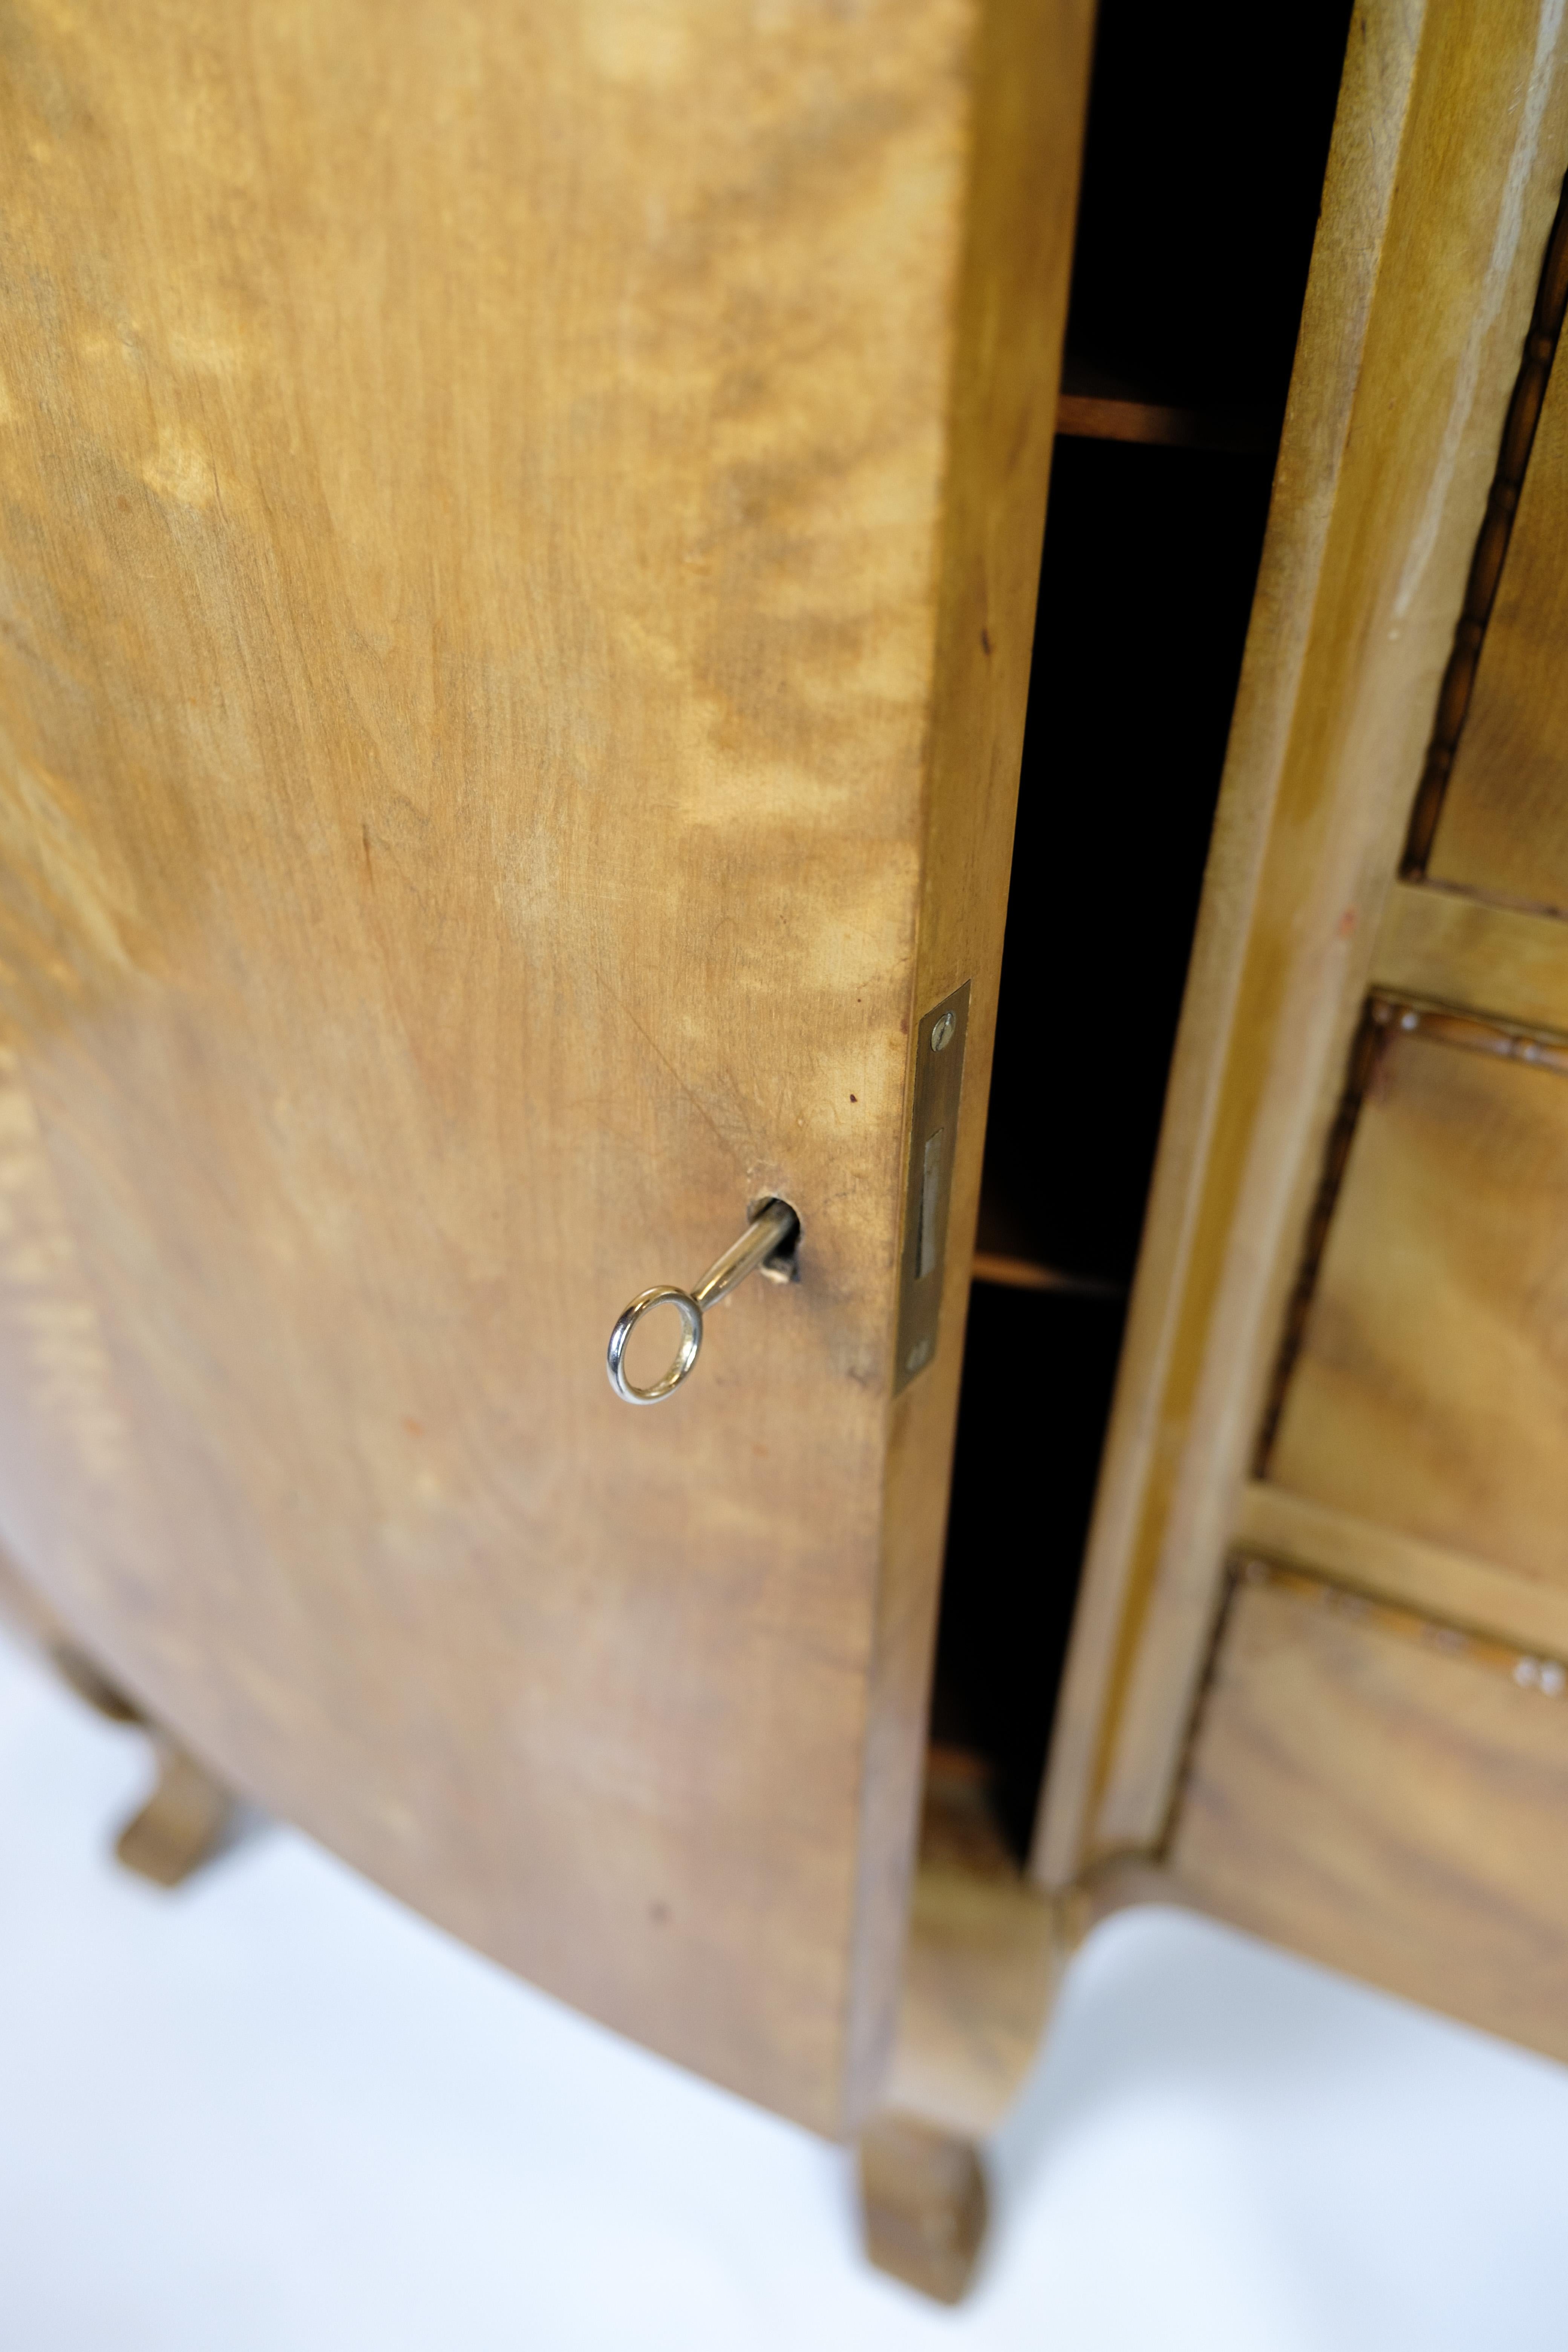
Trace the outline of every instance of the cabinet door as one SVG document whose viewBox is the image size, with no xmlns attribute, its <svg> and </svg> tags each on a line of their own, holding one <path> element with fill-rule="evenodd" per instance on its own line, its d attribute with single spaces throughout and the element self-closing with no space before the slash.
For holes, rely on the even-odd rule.
<svg viewBox="0 0 1568 2352">
<path fill-rule="evenodd" d="M 625 2032 L 822 2129 L 846 2128 L 875 2094 L 895 1992 L 1087 70 L 1087 0 L 872 0 L 868 6 L 325 0 L 305 9 L 190 0 L 59 12 L 21 0 L 5 48 L 0 433 L 5 436 L 0 1189 L 0 1535 L 80 1639 L 221 1773 L 459 1936 Z M 770 1194 L 800 1213 L 799 1282 L 736 1292 L 686 1386 L 655 1411 L 630 1411 L 605 1379 L 611 1322 L 645 1285 L 691 1282 Z M 950 1232 L 935 1349 L 900 1387 L 894 1355 L 921 1013 L 969 982 L 967 1058 L 939 1162 Z"/>
</svg>

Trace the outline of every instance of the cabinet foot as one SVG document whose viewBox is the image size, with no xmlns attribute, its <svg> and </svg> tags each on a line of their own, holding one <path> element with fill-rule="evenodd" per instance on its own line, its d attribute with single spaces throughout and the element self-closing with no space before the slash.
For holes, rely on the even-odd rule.
<svg viewBox="0 0 1568 2352">
<path fill-rule="evenodd" d="M 864 2240 L 869 2262 L 922 2294 L 945 2304 L 956 2304 L 967 2290 L 985 2230 L 987 2210 L 985 2182 L 978 2153 L 972 2141 L 905 2116 L 887 2114 L 875 2119 L 860 2140 L 859 2165 Z"/>
<path fill-rule="evenodd" d="M 123 1867 L 160 1885 L 170 1888 L 181 1883 L 222 1849 L 231 1829 L 235 1809 L 230 1794 L 194 1757 L 155 1729 L 151 1734 L 157 1760 L 158 1780 L 150 1799 L 121 1830 L 113 1851 Z"/>
<path fill-rule="evenodd" d="M 136 1725 L 148 1735 L 159 1776 L 150 1798 L 121 1831 L 113 1849 L 121 1866 L 163 1887 L 178 1885 L 223 1847 L 234 1823 L 235 1803 L 226 1789 L 104 1675 L 89 1658 L 67 1640 L 51 1641 L 47 1651 L 58 1674 L 86 1702 L 110 1721 Z"/>
<path fill-rule="evenodd" d="M 143 1711 L 70 1635 L 46 1601 L 30 1588 L 0 1552 L 0 1624 L 48 1663 L 75 1694 L 109 1722 L 139 1727 L 152 1743 L 158 1777 L 151 1797 L 120 1832 L 114 1851 L 121 1865 L 163 1887 L 177 1885 L 230 1842 L 237 1810 L 230 1792 Z"/>
</svg>

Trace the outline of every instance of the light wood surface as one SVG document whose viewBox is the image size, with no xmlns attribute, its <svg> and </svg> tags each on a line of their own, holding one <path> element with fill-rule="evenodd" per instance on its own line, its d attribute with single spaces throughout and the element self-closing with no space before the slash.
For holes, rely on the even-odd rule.
<svg viewBox="0 0 1568 2352">
<path fill-rule="evenodd" d="M 5 1553 L 0 1550 L 0 1628 L 29 1650 L 48 1656 L 56 1644 L 65 1639 L 64 1630 L 54 1612 L 49 1609 L 37 1590 L 24 1578 Z"/>
<path fill-rule="evenodd" d="M 1012 2103 L 1036 2057 L 1059 1972 L 1058 1925 L 1052 1904 L 1021 1873 L 994 1823 L 983 1776 L 969 1759 L 934 1749 L 928 1769 L 920 1853 L 904 1960 L 897 2039 L 884 2096 L 887 2110 L 959 2136 L 980 2140 L 994 2128 Z"/>
<path fill-rule="evenodd" d="M 1057 1725 L 1035 1863 L 1048 1885 L 1067 1885 L 1099 1855 L 1152 1847 L 1162 1835 L 1215 1619 L 1226 1537 L 1248 1461 L 1385 898 L 1397 864 L 1568 152 L 1564 34 L 1558 11 L 1535 0 L 1450 0 L 1411 7 L 1365 0 L 1356 8 L 1265 549 L 1077 1624 Z"/>
<path fill-rule="evenodd" d="M 1405 845 L 1401 869 L 1410 878 L 1426 877 L 1448 784 L 1472 701 L 1479 659 L 1484 648 L 1568 305 L 1568 199 L 1567 193 L 1559 204 L 1544 255 L 1537 291 L 1500 442 L 1496 466 L 1471 559 Z"/>
<path fill-rule="evenodd" d="M 1563 1433 L 1568 1426 L 1568 1074 L 1503 1058 L 1393 1024 L 1361 1112 L 1268 1469 L 1271 1483 L 1435 1545 L 1477 1555 L 1568 1596 L 1568 1493 Z"/>
<path fill-rule="evenodd" d="M 1563 1955 L 1568 1945 L 1568 1675 L 1559 1663 L 1509 1657 L 1299 1578 L 1241 1584 L 1230 1611 L 1200 1724 L 1170 1856 L 1172 1874 L 1187 1900 L 1295 1950 L 1560 2057 L 1568 2057 Z"/>
<path fill-rule="evenodd" d="M 763 17 L 736 0 L 478 7 L 329 0 L 307 12 L 162 0 L 132 12 L 22 5 L 8 46 L 0 173 L 13 262 L 0 303 L 8 577 L 0 662 L 5 1231 L 0 1238 L 0 1528 L 24 1570 L 131 1692 L 247 1792 L 487 1952 L 641 2040 L 825 2130 L 849 2126 L 876 2095 L 893 2021 L 1087 68 L 1087 0 L 939 0 Z M 890 1410 L 889 1371 L 912 1014 L 966 978 L 973 1000 L 940 1359 Z M 611 1396 L 602 1358 L 612 1318 L 647 1283 L 693 1280 L 764 1192 L 794 1202 L 805 1231 L 798 1286 L 751 1286 L 714 1317 L 697 1376 L 668 1406 L 636 1413 Z"/>
<path fill-rule="evenodd" d="M 1373 982 L 1395 996 L 1465 1008 L 1532 1027 L 1568 1035 L 1568 922 L 1539 912 L 1478 900 L 1440 887 L 1401 881 L 1389 892 L 1373 963 Z"/>
<path fill-rule="evenodd" d="M 149 1722 L 138 1705 L 104 1675 L 97 1660 L 80 1646 L 32 1584 L 0 1552 L 0 1627 L 42 1656 L 79 1698 L 111 1723 L 137 1727 L 148 1735 L 154 1765 L 154 1781 L 147 1798 L 118 1834 L 113 1851 L 123 1867 L 166 1888 L 181 1884 L 221 1850 L 235 1823 L 235 1805 L 229 1790 L 160 1727 Z"/>
<path fill-rule="evenodd" d="M 7 1556 L 0 1552 L 0 1629 L 47 1663 L 74 1693 L 107 1720 L 122 1724 L 142 1724 L 145 1719 L 136 1703 L 105 1675 L 98 1663 L 82 1649 L 36 1587 L 20 1574 Z"/>
<path fill-rule="evenodd" d="M 1568 914 L 1568 803 L 1563 790 L 1563 749 L 1568 724 L 1568 568 L 1563 558 L 1568 537 L 1568 369 L 1555 365 L 1550 377 L 1426 870 L 1430 879 Z"/>
<path fill-rule="evenodd" d="M 1268 1481 L 1253 1480 L 1243 1490 L 1233 1529 L 1235 1548 L 1312 1571 L 1377 1599 L 1413 1609 L 1465 1630 L 1515 1643 L 1521 1647 L 1568 1654 L 1568 1588 L 1502 1569 L 1493 1561 L 1421 1540 L 1371 1519 L 1299 1496 Z"/>
<path fill-rule="evenodd" d="M 864 2244 L 869 2262 L 929 2297 L 949 2305 L 960 2302 L 969 2285 L 987 2223 L 987 2200 L 984 2178 L 977 2152 L 969 2141 L 909 2117 L 879 2116 L 862 2137 L 858 2152 Z"/>
<path fill-rule="evenodd" d="M 1094 0 L 973 0 L 969 167 L 959 273 L 949 323 L 952 394 L 942 413 L 942 518 L 922 765 L 923 802 L 910 1020 L 972 977 L 964 1083 L 949 1221 L 941 1339 L 934 1365 L 897 1396 L 888 1442 L 861 1775 L 844 2117 L 855 2120 L 879 2098 L 891 2057 L 927 1739 L 930 1683 L 989 1085 L 1040 564 L 1091 57 Z M 793 1456 L 817 1524 L 826 1528 L 832 1500 L 815 1490 L 817 1468 L 809 1438 Z M 891 1318 L 897 1242 L 873 1261 Z M 849 1177 L 841 1159 L 829 1178 L 825 1150 L 824 1194 L 830 1205 Z M 859 836 L 852 827 L 839 840 L 844 861 L 858 872 Z M 857 37 L 879 52 L 882 23 L 865 19 Z M 879 415 L 881 392 L 866 381 L 868 414 Z M 912 1061 L 905 1072 L 904 1120 L 915 1086 Z"/>
<path fill-rule="evenodd" d="M 230 1832 L 236 1812 L 228 1790 L 178 1744 L 156 1734 L 153 1739 L 157 1778 L 147 1800 L 119 1833 L 113 1851 L 121 1866 L 162 1887 L 172 1888 L 184 1883 L 221 1851 Z"/>
</svg>

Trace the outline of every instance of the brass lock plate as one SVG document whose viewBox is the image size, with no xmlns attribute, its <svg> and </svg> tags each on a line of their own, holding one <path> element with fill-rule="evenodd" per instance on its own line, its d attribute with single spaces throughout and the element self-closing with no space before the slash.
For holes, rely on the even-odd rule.
<svg viewBox="0 0 1568 2352">
<path fill-rule="evenodd" d="M 971 984 L 968 980 L 923 1015 L 916 1032 L 913 1113 L 907 1178 L 900 1284 L 898 1338 L 894 1385 L 895 1395 L 933 1360 L 936 1349 L 947 1231 L 960 1108 Z"/>
</svg>

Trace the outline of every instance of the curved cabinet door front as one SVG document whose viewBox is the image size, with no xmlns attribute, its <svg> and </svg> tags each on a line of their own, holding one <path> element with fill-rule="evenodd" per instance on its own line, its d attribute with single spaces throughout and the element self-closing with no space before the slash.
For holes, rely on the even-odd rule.
<svg viewBox="0 0 1568 2352">
<path fill-rule="evenodd" d="M 622 2030 L 825 2130 L 848 2126 L 876 2091 L 895 1989 L 1087 68 L 1083 0 L 875 0 L 862 10 L 621 5 L 171 0 L 65 18 L 23 0 L 5 55 L 0 434 L 5 438 L 0 1069 L 0 1538 L 101 1663 L 236 1784 L 473 1944 Z M 639 1286 L 689 1279 L 767 1198 L 799 1211 L 799 1281 L 738 1290 L 692 1382 L 657 1412 L 628 1412 L 605 1380 L 605 1334 Z M 894 1396 L 915 1018 L 968 981 L 973 1000 L 937 1345 Z"/>
</svg>

